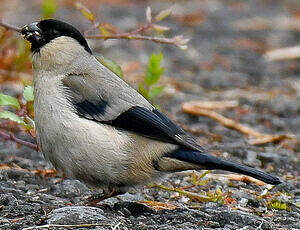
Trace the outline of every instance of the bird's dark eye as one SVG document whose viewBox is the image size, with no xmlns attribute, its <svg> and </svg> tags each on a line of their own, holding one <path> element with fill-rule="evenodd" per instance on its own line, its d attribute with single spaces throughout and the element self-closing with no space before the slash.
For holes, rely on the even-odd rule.
<svg viewBox="0 0 300 230">
<path fill-rule="evenodd" d="M 51 33 L 51 34 L 53 37 L 57 37 L 60 36 L 60 32 L 56 30 L 52 30 Z"/>
</svg>

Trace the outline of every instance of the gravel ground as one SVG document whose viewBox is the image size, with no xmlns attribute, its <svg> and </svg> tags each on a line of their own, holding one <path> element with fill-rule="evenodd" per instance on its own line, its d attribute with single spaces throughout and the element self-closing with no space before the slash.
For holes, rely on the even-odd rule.
<svg viewBox="0 0 300 230">
<path fill-rule="evenodd" d="M 176 34 L 181 33 L 190 38 L 189 49 L 185 51 L 169 46 L 159 46 L 148 42 L 124 41 L 90 42 L 92 49 L 120 63 L 126 75 L 125 79 L 134 85 L 142 76 L 145 64 L 150 53 L 161 49 L 164 54 L 165 73 L 160 83 L 167 85 L 164 93 L 159 99 L 157 104 L 171 117 L 193 131 L 201 144 L 211 153 L 271 172 L 281 178 L 284 183 L 273 188 L 224 179 L 224 172 L 215 171 L 205 176 L 202 181 L 208 179 L 204 185 L 192 186 L 192 175 L 200 175 L 201 172 L 187 172 L 170 175 L 159 183 L 169 188 L 179 188 L 183 190 L 211 197 L 211 201 L 201 202 L 190 199 L 180 193 L 163 190 L 158 188 L 142 187 L 124 195 L 106 200 L 98 207 L 83 206 L 84 198 L 97 192 L 76 180 L 62 179 L 58 176 L 45 176 L 32 171 L 38 169 L 52 169 L 51 165 L 45 161 L 41 154 L 22 146 L 18 148 L 11 142 L 0 143 L 0 163 L 12 166 L 0 170 L 0 229 L 22 229 L 36 226 L 51 225 L 56 229 L 224 229 L 300 229 L 300 210 L 295 204 L 300 203 L 299 162 L 300 145 L 292 141 L 257 146 L 251 145 L 243 135 L 205 117 L 194 117 L 184 114 L 180 108 L 181 103 L 192 100 L 239 100 L 239 108 L 220 112 L 225 116 L 246 124 L 263 133 L 276 134 L 288 133 L 300 138 L 300 59 L 272 62 L 268 62 L 261 56 L 266 50 L 298 45 L 300 36 L 299 31 L 288 29 L 279 22 L 286 22 L 296 15 L 297 1 L 264 0 L 240 1 L 235 0 L 227 1 L 216 0 L 204 1 L 178 1 L 152 1 L 147 3 L 152 6 L 154 13 L 171 6 L 176 14 L 164 23 L 170 26 Z M 144 20 L 145 2 L 123 0 L 124 5 L 114 4 L 106 4 L 92 8 L 103 18 L 120 28 L 133 28 Z M 12 23 L 22 25 L 37 19 L 39 14 L 37 3 L 20 6 L 21 0 L 3 1 L 0 13 Z M 88 24 L 70 6 L 58 9 L 57 17 L 70 21 L 81 28 L 86 28 Z M 149 200 L 168 204 L 160 210 L 140 203 Z M 17 91 L 8 86 L 1 86 L 1 91 L 13 94 Z M 19 138 L 32 141 L 28 136 L 17 134 Z"/>
</svg>

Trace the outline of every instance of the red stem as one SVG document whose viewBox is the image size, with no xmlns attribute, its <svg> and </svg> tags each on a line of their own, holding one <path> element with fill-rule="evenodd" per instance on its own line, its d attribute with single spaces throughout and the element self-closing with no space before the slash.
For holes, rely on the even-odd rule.
<svg viewBox="0 0 300 230">
<path fill-rule="evenodd" d="M 148 23 L 148 24 L 143 25 L 136 29 L 130 32 L 128 32 L 120 34 L 118 35 L 126 36 L 138 34 L 151 28 L 152 23 Z"/>
<path fill-rule="evenodd" d="M 38 151 L 38 146 L 35 144 L 16 138 L 13 134 L 8 134 L 2 131 L 0 131 L 0 138 L 1 138 L 6 141 L 8 140 L 12 141 L 21 145 L 23 145 L 35 150 L 36 151 Z"/>
<path fill-rule="evenodd" d="M 106 40 L 109 39 L 123 39 L 132 40 L 130 39 L 139 40 L 148 40 L 159 43 L 166 44 L 171 44 L 176 45 L 175 42 L 174 38 L 170 38 L 154 37 L 139 35 L 129 35 L 129 36 L 126 34 L 116 34 L 114 35 L 110 35 L 106 36 L 100 35 L 86 35 L 85 37 L 89 39 L 102 39 Z"/>
<path fill-rule="evenodd" d="M 14 26 L 6 23 L 1 19 L 3 18 L 0 18 L 0 26 L 1 26 L 9 30 L 12 30 L 20 33 L 21 32 L 21 28 L 19 27 Z"/>
</svg>

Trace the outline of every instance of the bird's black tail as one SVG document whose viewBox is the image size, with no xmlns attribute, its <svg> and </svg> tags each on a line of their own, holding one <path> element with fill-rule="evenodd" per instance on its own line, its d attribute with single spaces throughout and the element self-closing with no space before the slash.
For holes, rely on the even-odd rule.
<svg viewBox="0 0 300 230">
<path fill-rule="evenodd" d="M 225 160 L 209 155 L 196 151 L 184 149 L 179 149 L 169 153 L 164 156 L 166 157 L 175 158 L 175 159 L 203 166 L 203 168 L 208 169 L 219 169 L 237 173 L 247 175 L 255 178 L 269 184 L 276 185 L 282 182 L 276 177 L 269 174 L 250 167 Z"/>
</svg>

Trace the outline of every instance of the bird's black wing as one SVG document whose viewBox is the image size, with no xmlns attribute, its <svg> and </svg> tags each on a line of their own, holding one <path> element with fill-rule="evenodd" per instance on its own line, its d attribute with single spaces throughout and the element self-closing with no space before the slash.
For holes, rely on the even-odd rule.
<svg viewBox="0 0 300 230">
<path fill-rule="evenodd" d="M 101 93 L 97 87 L 97 82 L 92 85 L 91 80 L 85 82 L 84 78 L 79 76 L 73 77 L 68 76 L 67 78 L 63 80 L 63 84 L 66 88 L 65 90 L 67 98 L 68 98 L 74 107 L 75 111 L 79 116 L 116 127 L 125 130 L 136 133 L 143 136 L 160 141 L 179 145 L 186 148 L 203 152 L 204 150 L 196 141 L 193 137 L 183 131 L 183 130 L 167 117 L 148 103 L 144 98 L 138 98 L 142 96 L 130 87 L 126 89 L 127 85 L 124 85 L 122 89 L 119 90 L 119 92 L 123 92 L 127 90 L 127 92 L 121 96 L 118 94 L 112 96 L 106 97 L 107 93 L 102 96 Z M 89 85 L 85 83 L 89 81 Z M 119 89 L 115 89 L 118 93 Z"/>
<path fill-rule="evenodd" d="M 144 136 L 161 141 L 181 145 L 181 146 L 200 151 L 204 151 L 204 149 L 196 143 L 195 139 L 186 133 L 179 127 L 173 122 L 163 114 L 155 108 L 151 110 L 143 107 L 138 106 L 134 106 L 129 109 L 121 114 L 115 119 L 107 122 L 107 123 L 120 128 L 137 133 Z"/>
</svg>

